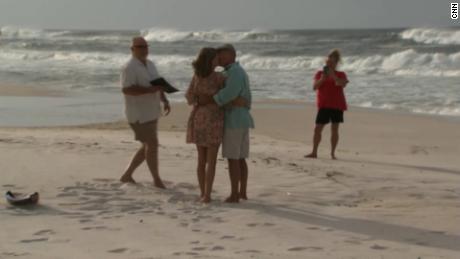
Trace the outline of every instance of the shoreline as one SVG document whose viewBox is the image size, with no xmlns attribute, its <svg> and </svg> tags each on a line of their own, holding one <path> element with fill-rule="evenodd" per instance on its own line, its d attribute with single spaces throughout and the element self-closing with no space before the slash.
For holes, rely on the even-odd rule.
<svg viewBox="0 0 460 259">
<path fill-rule="evenodd" d="M 425 149 L 435 150 L 440 146 L 444 146 L 451 150 L 457 150 L 460 143 L 459 121 L 431 115 L 391 112 L 361 108 L 350 107 L 349 111 L 345 113 L 345 123 L 340 125 L 340 142 L 337 151 L 348 153 L 380 153 L 379 149 L 386 150 L 382 155 L 392 157 L 393 153 L 406 152 L 410 153 L 429 152 Z M 255 122 L 255 129 L 251 130 L 251 135 L 269 137 L 277 140 L 293 142 L 305 145 L 305 154 L 309 152 L 307 147 L 312 145 L 312 140 L 315 123 L 316 108 L 313 104 L 280 100 L 275 103 L 271 102 L 255 102 L 251 112 Z M 51 131 L 67 131 L 84 130 L 90 132 L 95 130 L 108 132 L 113 131 L 123 131 L 131 134 L 129 124 L 122 119 L 104 123 L 93 123 L 64 126 L 12 127 L 0 127 L 0 130 L 7 131 L 21 130 L 28 131 L 42 130 Z M 182 133 L 186 131 L 187 123 L 191 108 L 184 103 L 174 103 L 172 113 L 168 116 L 160 118 L 159 125 L 159 132 L 175 132 Z M 426 167 L 433 163 L 442 168 L 442 161 L 449 164 L 449 160 L 456 161 L 455 152 L 437 156 L 431 160 L 421 161 Z M 323 157 L 328 157 L 327 153 L 329 149 L 329 125 L 324 130 L 320 151 Z M 405 162 L 399 157 L 394 157 L 395 160 Z M 379 161 L 378 156 L 374 156 L 374 160 Z"/>
<path fill-rule="evenodd" d="M 65 91 L 43 86 L 38 87 L 23 85 L 8 84 L 2 83 L 0 86 L 0 96 L 5 97 L 60 97 L 67 96 L 71 94 L 69 91 Z"/>
<path fill-rule="evenodd" d="M 366 107 L 353 106 L 349 105 L 348 110 L 344 112 L 346 116 L 354 112 L 390 116 L 399 116 L 421 118 L 456 123 L 460 123 L 460 116 L 446 115 L 440 115 L 421 113 L 417 113 L 401 110 L 395 110 Z M 252 111 L 263 110 L 295 110 L 316 109 L 316 104 L 308 101 L 283 99 L 259 99 L 253 101 L 253 106 Z M 74 123 L 68 124 L 29 126 L 18 126 L 12 125 L 0 126 L 0 128 L 35 128 L 39 129 L 56 128 L 70 128 L 74 127 L 79 128 L 89 128 L 96 127 L 103 129 L 104 125 L 111 129 L 115 129 L 114 126 L 118 124 L 126 123 L 125 119 L 121 118 L 116 120 L 108 120 L 100 122 L 84 123 Z M 38 95 L 33 95 L 36 93 L 29 93 L 20 96 L 21 92 L 11 93 L 11 95 L 4 95 L 0 94 L 0 97 L 19 97 L 17 98 L 26 97 L 24 98 L 37 97 L 42 98 L 51 97 L 64 98 L 69 96 L 61 92 L 49 91 L 44 92 L 39 92 Z M 188 106 L 185 101 L 177 101 L 171 100 L 172 105 L 178 107 L 180 110 L 187 109 Z M 123 109 L 123 102 L 119 106 L 119 116 L 124 118 Z M 163 116 L 160 120 L 165 118 Z M 175 116 L 173 114 L 169 116 Z"/>
<path fill-rule="evenodd" d="M 392 110 L 368 107 L 353 106 L 349 105 L 348 109 L 345 113 L 345 116 L 349 115 L 354 112 L 387 116 L 398 116 L 432 120 L 458 124 L 460 124 L 460 116 L 427 114 L 423 113 L 417 113 L 401 110 Z M 316 111 L 316 104 L 311 102 L 306 101 L 283 99 L 261 99 L 253 101 L 252 112 L 260 110 L 306 110 L 307 109 Z M 123 118 L 116 120 L 109 120 L 100 122 L 88 123 L 66 124 L 46 126 L 0 126 L 0 129 L 20 129 L 24 128 L 35 129 L 45 129 L 64 128 L 68 129 L 73 128 L 85 128 L 90 129 L 95 128 L 103 130 L 104 129 L 128 129 L 130 126 L 122 126 L 128 122 Z M 184 109 L 191 109 L 184 100 L 184 102 L 171 101 L 173 112 L 169 116 L 174 116 L 175 107 L 179 109 L 181 118 Z M 66 97 L 61 93 L 56 93 L 56 95 L 47 95 L 48 92 L 41 96 L 33 95 L 23 95 L 26 97 Z M 124 117 L 122 104 L 120 104 L 120 117 Z M 161 117 L 160 121 L 165 120 L 170 121 L 168 117 Z M 17 95 L 6 95 L 12 97 L 22 97 Z M 314 120 L 314 116 L 310 119 Z M 185 131 L 185 129 L 181 129 L 181 131 Z"/>
<path fill-rule="evenodd" d="M 7 110 L 13 114 L 3 113 L 2 121 L 9 121 L 13 116 L 12 123 L 4 125 L 0 124 L 0 128 L 20 128 L 24 127 L 39 128 L 66 127 L 91 127 L 91 125 L 109 124 L 115 124 L 124 121 L 122 96 L 114 93 L 92 92 L 73 92 L 66 90 L 60 90 L 55 88 L 37 87 L 22 85 L 4 84 L 0 83 L 0 98 L 3 102 L 0 109 Z M 404 110 L 384 109 L 372 107 L 364 107 L 349 105 L 349 109 L 345 113 L 346 116 L 354 112 L 393 116 L 403 116 L 417 118 L 425 118 L 442 121 L 460 123 L 460 116 L 448 115 L 442 115 L 412 112 Z M 271 110 L 275 109 L 282 110 L 313 109 L 317 109 L 314 102 L 298 99 L 274 99 L 260 98 L 253 101 L 253 110 Z M 40 113 L 40 116 L 56 116 L 50 112 L 57 111 L 59 116 L 63 118 L 71 118 L 67 122 L 58 120 L 47 123 L 40 123 L 38 119 L 27 123 L 28 110 L 34 113 Z M 91 121 L 85 121 L 84 117 L 87 110 L 83 107 L 88 104 L 93 105 L 105 105 L 104 109 L 100 108 L 94 110 L 97 114 L 92 116 Z M 173 106 L 177 106 L 180 110 L 187 106 L 185 100 L 170 100 Z M 75 113 L 75 110 L 67 109 L 71 106 L 81 110 Z M 76 115 L 81 116 L 80 120 L 73 120 Z M 25 120 L 21 121 L 19 118 L 25 115 Z M 97 115 L 104 119 L 97 118 Z"/>
</svg>

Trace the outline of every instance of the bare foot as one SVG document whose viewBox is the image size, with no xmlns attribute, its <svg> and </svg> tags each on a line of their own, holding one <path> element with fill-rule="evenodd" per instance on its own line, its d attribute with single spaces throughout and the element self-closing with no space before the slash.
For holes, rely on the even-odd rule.
<svg viewBox="0 0 460 259">
<path fill-rule="evenodd" d="M 244 200 L 248 200 L 247 194 L 245 193 L 240 193 L 240 196 L 239 197 Z"/>
<path fill-rule="evenodd" d="M 225 200 L 226 203 L 239 203 L 239 197 L 235 196 L 231 195 L 233 196 L 230 196 L 226 199 Z"/>
<path fill-rule="evenodd" d="M 317 158 L 317 154 L 311 153 L 312 154 L 305 155 L 304 158 L 311 158 L 316 159 Z"/>
<path fill-rule="evenodd" d="M 120 179 L 120 182 L 125 183 L 129 183 L 136 184 L 135 180 L 131 177 L 133 176 L 127 176 L 123 175 Z"/>
<path fill-rule="evenodd" d="M 331 158 L 334 160 L 337 160 L 337 156 L 336 158 L 335 154 L 331 154 Z"/>
<path fill-rule="evenodd" d="M 207 196 L 204 197 L 200 199 L 202 200 L 199 200 L 203 203 L 207 203 L 206 204 L 211 202 L 212 201 L 211 197 Z"/>
<path fill-rule="evenodd" d="M 158 188 L 165 189 L 166 189 L 166 188 L 162 181 L 160 180 L 158 181 L 154 181 L 154 186 Z"/>
</svg>

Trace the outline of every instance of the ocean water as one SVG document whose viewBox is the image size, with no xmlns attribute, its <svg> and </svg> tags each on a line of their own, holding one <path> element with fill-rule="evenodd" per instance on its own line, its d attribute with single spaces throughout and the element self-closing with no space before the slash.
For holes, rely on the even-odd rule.
<svg viewBox="0 0 460 259">
<path fill-rule="evenodd" d="M 352 106 L 366 107 L 436 115 L 460 116 L 460 28 L 420 28 L 361 30 L 310 30 L 182 31 L 170 29 L 152 28 L 136 31 L 93 31 L 47 30 L 2 26 L 0 38 L 0 83 L 28 84 L 37 87 L 45 86 L 80 94 L 120 94 L 119 77 L 120 68 L 130 57 L 129 42 L 133 36 L 142 35 L 149 41 L 151 58 L 156 64 L 162 75 L 182 90 L 186 89 L 192 75 L 191 63 L 201 47 L 218 45 L 222 43 L 233 43 L 238 50 L 239 61 L 249 74 L 254 99 L 286 99 L 315 101 L 315 94 L 312 89 L 312 78 L 315 72 L 323 66 L 325 56 L 331 48 L 340 48 L 344 58 L 340 68 L 348 74 L 350 83 L 346 90 L 347 102 Z M 184 101 L 183 92 L 170 97 L 176 101 Z"/>
</svg>

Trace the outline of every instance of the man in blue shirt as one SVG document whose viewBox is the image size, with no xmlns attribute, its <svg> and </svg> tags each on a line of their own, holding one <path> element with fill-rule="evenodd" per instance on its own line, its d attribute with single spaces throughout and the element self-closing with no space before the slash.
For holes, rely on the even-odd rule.
<svg viewBox="0 0 460 259">
<path fill-rule="evenodd" d="M 231 193 L 225 202 L 234 203 L 239 202 L 239 199 L 247 199 L 247 191 L 248 169 L 246 159 L 249 155 L 249 129 L 254 127 L 253 119 L 250 113 L 251 103 L 252 100 L 248 75 L 236 60 L 236 52 L 234 47 L 229 43 L 217 48 L 218 52 L 220 66 L 225 68 L 224 74 L 226 79 L 224 88 L 211 98 L 204 96 L 199 96 L 199 103 L 204 104 L 214 102 L 225 109 L 224 130 L 224 134 L 222 148 L 223 157 L 228 159 L 230 182 L 231 180 Z M 237 106 L 227 105 L 237 99 L 242 99 L 246 102 L 246 106 Z"/>
</svg>

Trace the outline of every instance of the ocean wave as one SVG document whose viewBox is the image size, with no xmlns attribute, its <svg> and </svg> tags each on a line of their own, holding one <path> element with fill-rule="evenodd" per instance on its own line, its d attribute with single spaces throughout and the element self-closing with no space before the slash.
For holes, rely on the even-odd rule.
<svg viewBox="0 0 460 259">
<path fill-rule="evenodd" d="M 38 70 L 38 68 L 44 66 L 59 66 L 87 68 L 95 69 L 99 68 L 104 69 L 110 68 L 115 69 L 119 69 L 123 64 L 129 60 L 130 54 L 99 52 L 90 52 L 44 51 L 32 51 L 16 50 L 14 51 L 4 51 L 0 52 L 0 63 L 5 64 L 2 66 L 22 66 L 26 64 L 30 66 L 36 65 Z M 168 67 L 182 67 L 187 68 L 191 66 L 191 63 L 194 57 L 190 56 L 170 55 L 159 55 L 157 56 L 151 56 L 157 66 Z"/>
<path fill-rule="evenodd" d="M 380 55 L 366 56 L 368 57 L 358 56 L 352 56 L 344 58 L 344 61 L 340 68 L 346 71 L 361 74 L 391 73 L 398 75 L 416 75 L 439 76 L 445 76 L 449 77 L 460 76 L 460 52 L 452 54 L 434 53 L 418 53 L 412 49 L 399 52 L 386 56 Z M 247 69 L 262 70 L 315 70 L 321 67 L 324 63 L 324 57 L 301 56 L 293 57 L 263 57 L 251 55 L 243 55 L 239 58 L 241 62 Z"/>
<path fill-rule="evenodd" d="M 460 52 L 452 54 L 436 53 L 419 53 L 412 49 L 410 49 L 386 56 L 382 55 L 362 56 L 355 56 L 345 57 L 340 69 L 350 72 L 360 74 L 379 74 L 412 75 L 432 76 L 443 77 L 456 77 L 460 76 Z M 324 63 L 324 57 L 303 56 L 291 57 L 264 57 L 247 54 L 240 57 L 241 62 L 247 69 L 262 70 L 315 70 L 322 67 Z"/>
<path fill-rule="evenodd" d="M 460 30 L 448 29 L 421 28 L 415 28 L 409 29 L 404 31 L 400 33 L 400 37 L 405 40 L 412 40 L 419 43 L 430 44 L 453 45 L 460 45 Z"/>
<path fill-rule="evenodd" d="M 274 32 L 261 30 L 256 30 L 236 32 L 219 30 L 203 31 L 180 31 L 171 29 L 151 28 L 147 29 L 141 30 L 141 35 L 145 37 L 148 41 L 167 42 L 192 41 L 217 42 L 239 42 L 243 41 L 264 42 L 276 42 L 286 38 Z"/>
<path fill-rule="evenodd" d="M 149 41 L 162 42 L 175 42 L 192 41 L 215 42 L 278 42 L 284 40 L 289 40 L 291 36 L 281 33 L 265 30 L 256 29 L 248 31 L 227 31 L 221 30 L 199 31 L 182 31 L 173 29 L 153 28 L 140 30 L 140 34 Z M 85 32 L 62 30 L 46 30 L 29 27 L 8 26 L 0 27 L 0 37 L 10 39 L 30 39 L 53 40 L 67 40 L 90 41 L 129 41 L 133 35 L 120 32 L 114 32 L 110 33 L 106 32 Z"/>
<path fill-rule="evenodd" d="M 26 39 L 49 38 L 53 38 L 65 35 L 71 32 L 69 31 L 47 31 L 40 29 L 23 27 L 9 26 L 4 26 L 0 28 L 0 35 L 2 38 L 17 39 Z"/>
<path fill-rule="evenodd" d="M 350 73 L 370 75 L 368 74 L 389 74 L 407 76 L 460 77 L 460 52 L 451 54 L 437 53 L 419 53 L 412 49 L 394 53 L 390 55 L 354 56 L 345 57 L 340 69 Z M 24 61 L 39 62 L 50 64 L 53 62 L 65 63 L 69 65 L 95 67 L 99 66 L 104 67 L 120 67 L 129 57 L 129 53 L 89 52 L 45 51 L 11 50 L 0 51 L 0 61 L 4 63 L 19 61 L 19 63 Z M 302 70 L 309 71 L 316 70 L 322 67 L 324 63 L 324 57 L 318 56 L 297 56 L 293 57 L 261 56 L 243 53 L 239 58 L 240 63 L 248 70 L 297 71 Z M 169 69 L 188 69 L 195 56 L 179 55 L 152 55 L 151 57 L 157 65 Z"/>
<path fill-rule="evenodd" d="M 22 40 L 36 39 L 37 40 L 51 41 L 53 42 L 59 40 L 73 41 L 94 42 L 115 42 L 128 41 L 131 39 L 125 35 L 115 34 L 117 33 L 110 34 L 104 33 L 98 34 L 93 32 L 89 35 L 79 32 L 64 30 L 47 30 L 32 28 L 24 27 L 8 26 L 0 27 L 0 38 Z"/>
<path fill-rule="evenodd" d="M 460 76 L 460 52 L 452 54 L 438 53 L 419 53 L 412 49 L 407 50 L 395 53 L 388 56 L 377 55 L 366 57 L 352 57 L 346 58 L 342 67 L 343 69 L 362 74 L 385 73 L 391 73 L 397 75 L 412 75 L 429 76 L 452 77 L 456 77 Z"/>
</svg>

